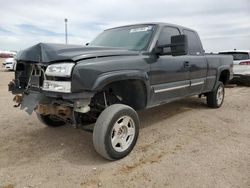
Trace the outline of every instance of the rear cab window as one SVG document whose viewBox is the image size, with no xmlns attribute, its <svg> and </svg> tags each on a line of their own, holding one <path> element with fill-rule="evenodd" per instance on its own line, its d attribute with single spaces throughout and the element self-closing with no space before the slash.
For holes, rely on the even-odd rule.
<svg viewBox="0 0 250 188">
<path fill-rule="evenodd" d="M 185 29 L 183 31 L 186 36 L 187 34 L 188 44 L 189 54 L 192 55 L 200 55 L 204 52 L 203 51 L 202 45 L 200 39 L 197 33 L 193 31 Z"/>
</svg>

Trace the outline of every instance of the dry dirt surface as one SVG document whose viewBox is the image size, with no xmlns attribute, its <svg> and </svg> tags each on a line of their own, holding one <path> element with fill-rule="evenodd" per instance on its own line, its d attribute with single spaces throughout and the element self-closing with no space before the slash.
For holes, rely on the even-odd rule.
<svg viewBox="0 0 250 188">
<path fill-rule="evenodd" d="M 139 113 L 141 124 L 140 134 L 137 144 L 131 154 L 122 160 L 111 162 L 100 157 L 94 150 L 92 143 L 92 134 L 69 126 L 57 128 L 49 128 L 40 123 L 34 114 L 30 116 L 23 111 L 13 107 L 12 96 L 7 90 L 7 85 L 13 76 L 13 72 L 0 71 L 0 184 L 0 188 L 27 187 L 83 187 L 128 188 L 137 187 L 142 188 L 147 187 L 151 188 L 172 187 L 187 187 L 194 188 L 207 187 L 212 188 L 216 187 L 223 188 L 250 188 L 250 87 L 242 87 L 227 88 L 224 104 L 220 109 L 211 109 L 205 106 L 205 97 L 201 99 L 194 97 L 150 109 Z"/>
</svg>

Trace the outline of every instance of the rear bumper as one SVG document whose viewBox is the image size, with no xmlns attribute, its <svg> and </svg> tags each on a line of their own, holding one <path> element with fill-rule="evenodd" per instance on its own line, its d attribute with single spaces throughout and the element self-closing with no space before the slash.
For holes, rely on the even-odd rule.
<svg viewBox="0 0 250 188">
<path fill-rule="evenodd" d="M 248 85 L 249 87 L 250 83 L 250 75 L 246 75 L 234 74 L 234 76 L 232 80 L 231 79 L 230 83 L 237 84 Z"/>
<path fill-rule="evenodd" d="M 234 77 L 245 76 L 250 76 L 250 65 L 234 65 L 233 67 L 233 71 Z"/>
<path fill-rule="evenodd" d="M 248 78 L 250 78 L 250 74 L 248 75 L 249 74 L 244 75 L 240 74 L 234 74 L 233 77 L 233 79 Z"/>
</svg>

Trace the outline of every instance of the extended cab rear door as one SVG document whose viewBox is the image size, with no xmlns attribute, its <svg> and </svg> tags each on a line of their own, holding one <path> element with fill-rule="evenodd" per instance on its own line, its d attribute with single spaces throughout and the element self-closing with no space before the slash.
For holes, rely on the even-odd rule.
<svg viewBox="0 0 250 188">
<path fill-rule="evenodd" d="M 183 29 L 184 34 L 187 36 L 188 42 L 188 47 L 187 64 L 189 73 L 190 85 L 189 95 L 198 94 L 200 94 L 202 91 L 206 80 L 207 74 L 208 65 L 206 59 L 204 55 L 204 51 L 199 37 L 197 33 L 198 32 L 192 31 L 194 30 Z"/>
<path fill-rule="evenodd" d="M 155 59 L 154 63 L 151 63 L 150 68 L 150 81 L 152 89 L 153 89 L 152 100 L 153 105 L 161 103 L 183 97 L 188 95 L 188 91 L 190 86 L 189 73 L 189 67 L 186 66 L 187 57 L 186 55 L 182 56 L 172 56 L 170 53 L 170 48 L 164 48 L 164 52 L 168 53 L 165 55 L 161 55 Z M 179 29 L 175 27 L 165 26 L 167 27 L 162 28 L 161 32 L 158 39 L 158 45 L 166 45 L 171 43 L 171 36 L 180 35 L 181 33 Z"/>
</svg>

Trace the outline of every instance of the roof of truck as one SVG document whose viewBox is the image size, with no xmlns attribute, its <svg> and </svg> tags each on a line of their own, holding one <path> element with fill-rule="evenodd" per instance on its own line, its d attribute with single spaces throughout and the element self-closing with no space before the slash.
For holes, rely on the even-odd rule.
<svg viewBox="0 0 250 188">
<path fill-rule="evenodd" d="M 184 29 L 193 30 L 193 29 L 185 27 L 180 25 L 167 23 L 161 22 L 147 22 L 145 23 L 139 23 L 127 25 L 120 26 L 107 29 L 105 30 L 115 29 L 125 27 L 131 26 L 144 25 L 152 25 L 165 26 L 169 26 L 176 27 Z"/>
</svg>

